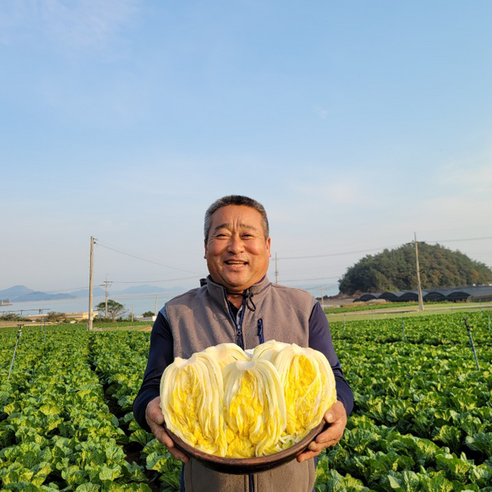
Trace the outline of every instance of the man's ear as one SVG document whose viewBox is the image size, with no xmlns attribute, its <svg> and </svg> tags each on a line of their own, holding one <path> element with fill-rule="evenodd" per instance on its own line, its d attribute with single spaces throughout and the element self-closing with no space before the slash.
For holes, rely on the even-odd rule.
<svg viewBox="0 0 492 492">
<path fill-rule="evenodd" d="M 207 250 L 207 241 L 205 238 L 204 243 L 204 248 L 205 254 L 204 252 L 204 257 L 206 260 Z"/>
<path fill-rule="evenodd" d="M 266 248 L 268 252 L 269 257 L 273 256 L 271 254 L 271 239 L 269 236 L 266 240 Z"/>
</svg>

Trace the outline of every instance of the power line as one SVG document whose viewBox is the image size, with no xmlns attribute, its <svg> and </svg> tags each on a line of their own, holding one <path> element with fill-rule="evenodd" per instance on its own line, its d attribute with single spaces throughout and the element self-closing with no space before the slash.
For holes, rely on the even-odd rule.
<svg viewBox="0 0 492 492">
<path fill-rule="evenodd" d="M 195 276 L 169 279 L 161 280 L 155 280 L 135 281 L 113 281 L 113 283 L 118 284 L 126 284 L 147 283 L 156 283 L 167 282 L 184 280 L 195 279 L 197 278 L 196 274 Z"/>
<path fill-rule="evenodd" d="M 388 246 L 370 249 L 364 250 L 344 252 L 326 254 L 316 255 L 303 256 L 285 257 L 281 257 L 277 259 L 282 260 L 286 260 L 305 259 L 316 258 L 336 256 L 340 256 L 352 254 L 356 254 L 365 253 L 373 251 L 378 251 L 382 249 L 385 249 L 397 247 L 399 246 Z"/>
<path fill-rule="evenodd" d="M 105 248 L 119 253 L 128 256 L 150 263 L 157 265 L 175 270 L 193 274 L 199 276 L 200 274 L 186 270 L 171 266 L 154 261 L 129 253 L 125 252 L 109 246 L 101 244 L 102 243 L 98 242 L 96 244 Z"/>
<path fill-rule="evenodd" d="M 177 288 L 173 288 L 176 290 L 172 290 L 159 292 L 141 293 L 142 294 L 136 293 L 114 293 L 111 297 L 115 299 L 127 299 L 152 297 L 152 298 L 156 297 L 165 298 L 183 293 L 183 290 L 177 290 Z"/>
<path fill-rule="evenodd" d="M 325 254 L 315 255 L 296 256 L 286 257 L 280 257 L 276 259 L 281 260 L 289 260 L 306 259 L 327 257 L 336 256 L 341 256 L 345 255 L 366 253 L 374 251 L 379 251 L 384 249 L 388 249 L 397 248 L 403 245 L 401 244 L 395 245 L 355 251 L 341 252 Z M 434 243 L 454 242 L 469 241 L 488 240 L 492 239 L 492 237 L 481 237 L 477 238 L 465 238 L 461 239 L 441 240 L 437 241 L 433 240 L 426 240 L 421 242 Z"/>
<path fill-rule="evenodd" d="M 71 288 L 60 289 L 54 290 L 44 291 L 36 291 L 32 293 L 24 294 L 26 295 L 37 294 L 41 293 L 46 294 L 51 294 L 64 293 L 74 291 L 87 289 L 87 286 L 81 286 L 83 287 Z"/>
<path fill-rule="evenodd" d="M 296 279 L 282 280 L 282 283 L 287 282 L 309 281 L 320 280 L 333 279 L 337 279 L 341 277 L 341 275 L 337 276 L 325 277 L 316 278 L 300 279 Z"/>
<path fill-rule="evenodd" d="M 100 243 L 95 240 L 95 244 L 102 247 L 119 253 L 128 256 L 150 263 L 175 270 L 193 274 L 193 276 L 159 280 L 133 281 L 129 281 L 113 282 L 120 284 L 155 283 L 168 282 L 187 280 L 203 277 L 205 274 L 200 274 L 161 263 L 151 260 L 129 253 L 120 250 Z M 310 259 L 366 253 L 399 247 L 400 245 L 379 247 L 370 249 L 344 252 L 340 252 L 316 255 L 310 255 L 283 257 L 276 258 L 279 260 L 287 260 Z M 426 240 L 421 242 L 434 243 L 447 243 L 454 242 L 475 241 L 492 240 L 492 235 L 485 237 L 478 237 L 457 239 L 439 240 Z M 72 291 L 83 290 L 87 289 L 87 286 L 80 287 L 43 291 L 36 291 L 24 294 L 24 296 L 34 296 L 41 293 L 46 294 L 68 293 Z M 310 281 L 339 278 L 342 275 L 334 277 L 327 277 L 304 279 L 294 279 L 282 280 L 282 283 L 304 281 Z"/>
<path fill-rule="evenodd" d="M 302 289 L 308 291 L 313 290 L 326 289 L 330 289 L 334 287 L 338 287 L 338 284 L 330 284 L 326 285 L 317 285 L 309 287 L 302 287 Z"/>
<path fill-rule="evenodd" d="M 435 241 L 428 241 L 431 242 L 439 243 L 448 242 L 452 242 L 469 241 L 484 240 L 488 240 L 492 239 L 492 237 L 479 237 L 481 238 L 476 238 L 458 239 L 445 240 Z"/>
<path fill-rule="evenodd" d="M 326 254 L 285 257 L 276 258 L 276 260 L 287 260 L 308 259 L 312 259 L 326 257 L 366 253 L 373 251 L 378 251 L 386 249 L 390 249 L 399 247 L 402 245 L 396 245 L 392 246 L 388 246 L 370 249 L 346 252 L 342 252 Z M 477 237 L 473 238 L 456 239 L 435 241 L 424 241 L 428 243 L 436 243 L 468 241 L 490 240 L 492 237 Z M 312 281 L 330 279 L 338 279 L 342 277 L 342 275 L 334 277 L 306 278 L 302 279 L 293 279 L 281 280 L 281 283 L 296 282 Z M 308 290 L 310 289 L 306 288 L 304 289 Z"/>
</svg>

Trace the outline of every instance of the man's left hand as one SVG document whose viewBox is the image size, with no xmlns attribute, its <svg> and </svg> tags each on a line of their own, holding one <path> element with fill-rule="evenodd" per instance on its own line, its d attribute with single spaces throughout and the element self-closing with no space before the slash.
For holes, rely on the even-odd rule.
<svg viewBox="0 0 492 492">
<path fill-rule="evenodd" d="M 302 453 L 297 457 L 297 461 L 301 462 L 319 455 L 324 448 L 334 446 L 338 443 L 342 436 L 347 423 L 347 415 L 343 405 L 340 401 L 336 401 L 332 406 L 325 414 L 324 417 L 325 421 L 329 424 L 328 428 L 317 436 L 315 440 L 310 443 L 306 451 Z"/>
</svg>

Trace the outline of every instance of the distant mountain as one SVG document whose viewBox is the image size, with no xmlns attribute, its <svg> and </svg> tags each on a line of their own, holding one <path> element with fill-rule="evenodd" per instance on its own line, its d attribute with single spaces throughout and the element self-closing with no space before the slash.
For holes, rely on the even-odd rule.
<svg viewBox="0 0 492 492">
<path fill-rule="evenodd" d="M 0 299 L 9 299 L 12 303 L 16 302 L 37 301 L 46 300 L 69 299 L 84 297 L 89 297 L 88 289 L 79 290 L 68 293 L 48 293 L 34 290 L 22 285 L 18 285 L 0 291 Z M 171 291 L 172 292 L 176 291 L 176 288 L 163 288 L 146 284 L 142 285 L 134 286 L 121 290 L 115 290 L 111 288 L 109 291 L 109 298 L 112 295 L 130 295 L 153 294 L 160 294 Z M 105 295 L 105 289 L 96 286 L 93 290 L 93 297 L 100 297 Z"/>
<path fill-rule="evenodd" d="M 12 303 L 17 302 L 34 301 L 45 300 L 66 299 L 70 299 L 75 297 L 69 294 L 60 293 L 56 293 L 52 294 L 39 291 L 35 291 L 23 285 L 17 285 L 0 291 L 0 299 L 4 299 L 8 298 Z"/>
<path fill-rule="evenodd" d="M 23 285 L 17 285 L 7 289 L 1 290 L 0 291 L 0 298 L 2 299 L 7 298 L 12 299 L 19 296 L 28 294 L 34 292 L 32 289 L 30 289 Z"/>
<path fill-rule="evenodd" d="M 149 285 L 142 285 L 125 288 L 127 289 L 119 290 L 114 289 L 114 287 L 110 287 L 108 294 L 109 297 L 116 295 L 141 294 L 145 294 L 162 293 L 167 291 L 168 289 L 158 287 Z M 71 292 L 71 295 L 78 297 L 88 297 L 89 293 L 88 289 L 79 290 Z M 98 287 L 93 287 L 93 296 L 96 297 L 105 296 L 105 289 Z"/>
<path fill-rule="evenodd" d="M 70 299 L 84 297 L 88 297 L 89 293 L 88 289 L 83 289 L 66 293 L 48 293 L 34 290 L 22 285 L 18 285 L 0 291 L 0 299 L 8 299 L 12 302 L 34 301 L 43 300 Z M 134 286 L 121 290 L 109 289 L 109 297 L 112 295 L 130 295 L 153 294 L 159 294 L 176 290 L 176 288 L 164 288 L 146 284 L 142 285 Z M 105 295 L 105 289 L 98 286 L 93 289 L 93 297 L 100 297 Z"/>
<path fill-rule="evenodd" d="M 81 289 L 83 290 L 79 290 L 71 292 L 71 295 L 75 297 L 88 297 L 89 295 L 89 290 L 87 289 Z M 101 287 L 97 287 L 93 288 L 93 296 L 97 297 L 106 295 L 105 294 L 105 290 L 100 288 Z"/>
<path fill-rule="evenodd" d="M 116 292 L 119 294 L 142 294 L 163 293 L 170 289 L 167 289 L 149 285 L 141 285 L 137 286 L 129 287 L 123 290 Z"/>
<path fill-rule="evenodd" d="M 19 302 L 49 300 L 68 299 L 72 299 L 76 297 L 69 294 L 59 293 L 51 294 L 39 291 L 34 291 L 30 293 L 20 296 L 14 298 L 10 298 L 10 302 Z"/>
</svg>

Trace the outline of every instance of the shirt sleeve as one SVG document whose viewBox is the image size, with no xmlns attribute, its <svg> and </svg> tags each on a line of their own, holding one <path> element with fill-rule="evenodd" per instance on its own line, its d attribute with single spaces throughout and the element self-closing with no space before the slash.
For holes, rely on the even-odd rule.
<svg viewBox="0 0 492 492">
<path fill-rule="evenodd" d="M 133 403 L 133 411 L 135 419 L 140 426 L 147 431 L 150 432 L 145 416 L 146 407 L 149 402 L 160 394 L 160 382 L 162 374 L 166 367 L 173 362 L 174 358 L 173 345 L 173 338 L 171 329 L 167 320 L 161 311 L 158 315 L 152 329 L 150 340 L 150 346 L 147 366 L 144 375 L 142 384 L 138 394 Z"/>
<path fill-rule="evenodd" d="M 339 361 L 334 349 L 329 324 L 326 315 L 317 301 L 313 308 L 309 321 L 309 345 L 310 347 L 323 353 L 328 360 L 334 373 L 336 385 L 337 399 L 342 402 L 348 415 L 353 411 L 353 393 L 345 378 Z"/>
</svg>

